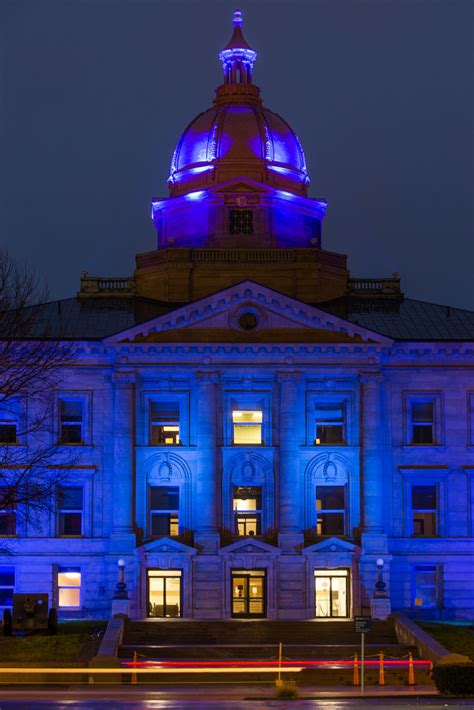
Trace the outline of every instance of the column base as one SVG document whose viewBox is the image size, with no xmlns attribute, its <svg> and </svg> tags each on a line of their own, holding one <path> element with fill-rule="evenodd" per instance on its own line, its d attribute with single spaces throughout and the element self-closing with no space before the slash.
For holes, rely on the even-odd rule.
<svg viewBox="0 0 474 710">
<path fill-rule="evenodd" d="M 290 532 L 286 533 L 279 533 L 278 538 L 278 545 L 281 550 L 282 554 L 297 554 L 304 545 L 304 534 L 301 532 Z"/>
<path fill-rule="evenodd" d="M 388 555 L 388 540 L 387 535 L 383 532 L 363 532 L 361 538 L 361 545 L 363 554 L 374 555 Z"/>
<path fill-rule="evenodd" d="M 220 534 L 216 532 L 195 532 L 194 539 L 194 544 L 198 550 L 198 554 L 206 554 L 210 555 L 217 554 L 220 546 Z"/>
<path fill-rule="evenodd" d="M 118 556 L 132 554 L 136 547 L 136 536 L 134 532 L 112 532 L 109 543 L 109 554 Z"/>
</svg>

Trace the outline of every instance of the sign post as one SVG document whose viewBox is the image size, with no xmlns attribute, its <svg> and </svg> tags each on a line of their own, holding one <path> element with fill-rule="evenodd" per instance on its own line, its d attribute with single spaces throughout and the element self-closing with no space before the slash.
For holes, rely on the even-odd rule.
<svg viewBox="0 0 474 710">
<path fill-rule="evenodd" d="M 361 633 L 361 662 L 360 685 L 360 690 L 362 696 L 364 693 L 364 683 L 365 661 L 365 634 L 371 631 L 372 619 L 371 617 L 357 616 L 354 619 L 354 627 L 355 633 Z"/>
</svg>

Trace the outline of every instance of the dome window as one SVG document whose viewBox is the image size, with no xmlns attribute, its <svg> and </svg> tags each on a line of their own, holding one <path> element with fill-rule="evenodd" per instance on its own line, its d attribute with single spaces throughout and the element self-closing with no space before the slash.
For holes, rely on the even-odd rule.
<svg viewBox="0 0 474 710">
<path fill-rule="evenodd" d="M 229 215 L 229 226 L 230 234 L 237 235 L 250 235 L 254 233 L 253 214 L 253 210 L 243 209 L 231 209 Z"/>
</svg>

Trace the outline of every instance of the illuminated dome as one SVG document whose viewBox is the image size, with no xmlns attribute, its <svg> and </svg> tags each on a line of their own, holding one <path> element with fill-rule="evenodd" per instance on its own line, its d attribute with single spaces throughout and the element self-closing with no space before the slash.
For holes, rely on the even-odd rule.
<svg viewBox="0 0 474 710">
<path fill-rule="evenodd" d="M 247 178 L 300 195 L 306 195 L 309 182 L 303 150 L 297 136 L 287 122 L 277 114 L 262 106 L 259 88 L 252 83 L 253 64 L 257 55 L 244 39 L 241 28 L 242 18 L 240 11 L 235 11 L 233 20 L 234 30 L 231 40 L 219 55 L 224 71 L 224 84 L 218 87 L 213 107 L 197 116 L 187 127 L 181 137 L 174 152 L 168 184 L 172 196 L 182 195 L 239 177 Z"/>
</svg>

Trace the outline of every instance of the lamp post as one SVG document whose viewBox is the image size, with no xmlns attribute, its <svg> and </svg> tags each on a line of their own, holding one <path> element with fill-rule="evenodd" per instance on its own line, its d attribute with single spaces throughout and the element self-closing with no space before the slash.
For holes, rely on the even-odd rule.
<svg viewBox="0 0 474 710">
<path fill-rule="evenodd" d="M 377 577 L 371 603 L 371 615 L 373 619 L 385 620 L 391 612 L 391 606 L 390 599 L 386 584 L 383 579 L 383 573 L 384 561 L 381 557 L 376 560 L 377 572 Z"/>
<path fill-rule="evenodd" d="M 130 601 L 127 588 L 127 585 L 124 580 L 125 568 L 125 562 L 122 558 L 117 561 L 118 569 L 118 579 L 114 595 L 112 601 L 112 617 L 130 617 Z"/>
<path fill-rule="evenodd" d="M 126 584 L 124 580 L 125 561 L 123 559 L 119 559 L 117 563 L 119 568 L 118 579 L 115 592 L 113 599 L 117 600 L 118 599 L 122 600 L 124 599 L 128 600 L 129 598 Z"/>
</svg>

